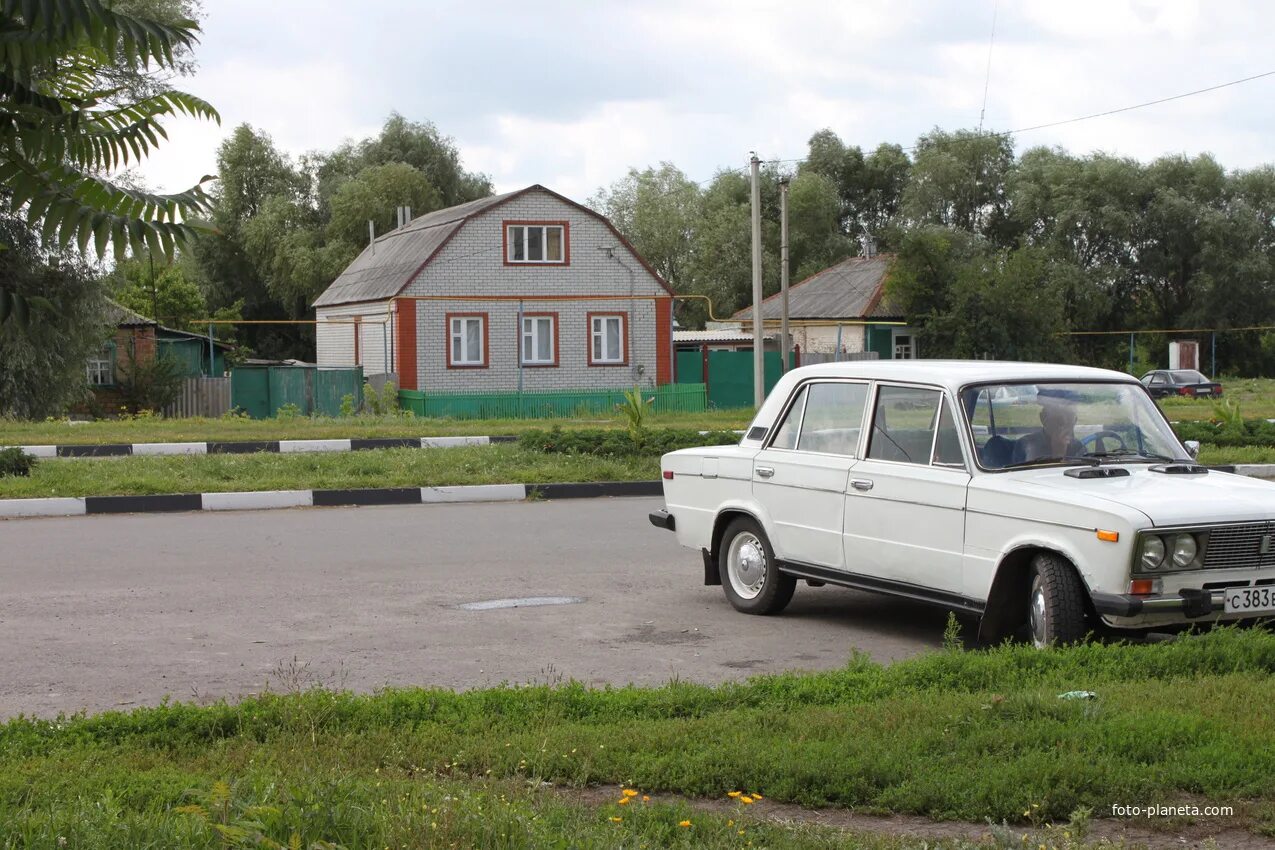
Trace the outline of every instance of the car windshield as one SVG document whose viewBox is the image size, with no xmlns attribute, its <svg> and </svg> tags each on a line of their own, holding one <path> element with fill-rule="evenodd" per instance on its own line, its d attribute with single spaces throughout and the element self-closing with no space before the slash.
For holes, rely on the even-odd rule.
<svg viewBox="0 0 1275 850">
<path fill-rule="evenodd" d="M 1112 383 L 1008 383 L 967 388 L 962 394 L 962 409 L 971 427 L 981 466 L 987 470 L 1034 466 L 1184 460 L 1188 456 L 1156 407 L 1140 386 Z"/>
<path fill-rule="evenodd" d="M 1175 383 L 1183 384 L 1204 383 L 1208 383 L 1208 379 L 1199 372 L 1192 370 L 1178 370 L 1171 373 L 1173 379 Z"/>
</svg>

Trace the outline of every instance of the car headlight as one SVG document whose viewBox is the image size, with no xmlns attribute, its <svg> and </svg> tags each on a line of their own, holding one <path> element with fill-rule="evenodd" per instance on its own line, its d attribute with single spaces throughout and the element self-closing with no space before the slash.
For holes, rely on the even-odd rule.
<svg viewBox="0 0 1275 850">
<path fill-rule="evenodd" d="M 1166 548 L 1161 538 L 1157 536 L 1151 535 L 1143 539 L 1141 550 L 1140 561 L 1142 568 L 1151 571 L 1158 570 L 1165 560 Z"/>
<path fill-rule="evenodd" d="M 1173 541 L 1172 561 L 1178 568 L 1185 568 L 1194 562 L 1198 553 L 1198 545 L 1194 535 L 1186 533 L 1176 535 Z"/>
</svg>

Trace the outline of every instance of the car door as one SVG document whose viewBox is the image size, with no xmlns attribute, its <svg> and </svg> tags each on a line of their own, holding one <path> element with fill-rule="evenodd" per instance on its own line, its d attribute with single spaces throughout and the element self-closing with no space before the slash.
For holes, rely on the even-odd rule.
<svg viewBox="0 0 1275 850">
<path fill-rule="evenodd" d="M 884 581 L 886 586 L 909 585 L 930 591 L 959 593 L 963 586 L 962 566 L 964 542 L 966 494 L 971 477 L 951 400 L 937 387 L 881 383 L 876 386 L 865 455 L 852 469 L 846 492 L 843 543 L 846 571 Z"/>
<path fill-rule="evenodd" d="M 850 469 L 855 465 L 870 386 L 866 381 L 821 380 L 808 382 L 798 389 L 766 444 L 753 460 L 753 496 L 769 517 L 770 540 L 779 560 L 837 569 L 844 567 L 842 539 L 845 493 Z"/>
</svg>

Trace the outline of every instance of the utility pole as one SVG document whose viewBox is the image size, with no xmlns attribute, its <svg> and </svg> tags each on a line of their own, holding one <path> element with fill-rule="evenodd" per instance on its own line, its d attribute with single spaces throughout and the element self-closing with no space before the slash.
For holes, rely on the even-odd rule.
<svg viewBox="0 0 1275 850">
<path fill-rule="evenodd" d="M 765 396 L 762 305 L 763 297 L 759 167 L 760 161 L 754 151 L 751 156 L 751 214 L 752 250 L 753 316 L 754 357 L 754 386 L 755 408 L 760 409 Z"/>
<path fill-rule="evenodd" d="M 788 207 L 789 179 L 786 177 L 780 180 L 781 246 L 781 346 L 782 367 L 785 374 L 790 369 L 789 318 L 789 254 Z"/>
</svg>

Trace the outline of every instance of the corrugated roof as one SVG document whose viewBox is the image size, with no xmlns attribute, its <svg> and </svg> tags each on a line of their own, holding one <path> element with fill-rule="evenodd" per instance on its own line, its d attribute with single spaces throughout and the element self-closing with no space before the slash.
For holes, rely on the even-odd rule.
<svg viewBox="0 0 1275 850">
<path fill-rule="evenodd" d="M 313 304 L 318 307 L 389 299 L 399 293 L 411 279 L 468 219 L 527 190 L 519 191 L 480 199 L 422 215 L 402 226 L 379 237 L 356 258 Z"/>
<path fill-rule="evenodd" d="M 789 314 L 791 319 L 833 319 L 898 318 L 899 312 L 888 301 L 884 292 L 884 284 L 893 255 L 878 255 L 871 258 L 855 257 L 845 260 L 790 287 L 789 292 Z M 777 294 L 763 300 L 762 315 L 764 320 L 781 319 L 781 297 Z M 752 308 L 748 307 L 733 314 L 733 319 L 752 320 Z"/>
<path fill-rule="evenodd" d="M 107 322 L 117 327 L 159 326 L 159 322 L 147 318 L 108 297 L 107 301 L 106 318 Z"/>
<path fill-rule="evenodd" d="M 753 342 L 753 335 L 751 331 L 720 329 L 710 329 L 706 330 L 677 330 L 673 332 L 673 339 L 674 343 L 687 342 L 709 343 L 722 342 Z M 763 339 L 774 339 L 772 334 L 764 334 Z"/>
</svg>

